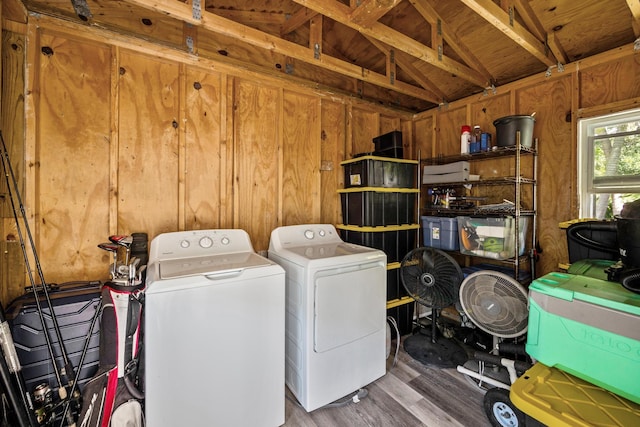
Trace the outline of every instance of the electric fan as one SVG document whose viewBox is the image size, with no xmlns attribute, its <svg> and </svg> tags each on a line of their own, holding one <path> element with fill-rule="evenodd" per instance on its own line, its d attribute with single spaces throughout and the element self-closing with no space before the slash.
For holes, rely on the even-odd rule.
<svg viewBox="0 0 640 427">
<path fill-rule="evenodd" d="M 500 343 L 501 339 L 519 337 L 527 331 L 528 321 L 528 295 L 522 285 L 508 275 L 490 270 L 483 270 L 469 275 L 462 283 L 459 290 L 459 300 L 464 312 L 477 327 L 493 336 L 493 353 L 507 346 Z M 458 370 L 479 387 L 486 389 L 483 404 L 486 416 L 493 426 L 525 426 L 525 416 L 510 400 L 509 389 L 519 376 L 518 371 L 523 372 L 531 366 L 527 363 L 509 360 L 497 354 L 485 355 L 476 353 L 475 358 L 466 362 L 464 366 L 458 366 Z M 514 353 L 518 353 L 521 346 L 511 346 Z M 486 366 L 482 360 L 489 362 L 491 366 Z"/>
<path fill-rule="evenodd" d="M 490 270 L 483 270 L 471 274 L 461 283 L 459 291 L 459 300 L 462 310 L 475 326 L 492 336 L 493 341 L 492 352 L 498 350 L 500 339 L 521 337 L 526 331 L 528 323 L 527 291 L 514 279 L 503 273 Z M 477 360 L 471 359 L 464 364 L 466 378 L 474 384 L 484 389 L 493 387 L 491 383 L 486 381 L 487 377 L 507 386 L 511 381 L 507 372 L 504 368 L 495 366 L 489 369 Z"/>
<path fill-rule="evenodd" d="M 503 273 L 490 270 L 484 270 L 470 274 L 461 284 L 459 290 L 460 303 L 465 313 L 475 325 L 484 331 L 496 337 L 503 338 L 517 338 L 526 332 L 528 321 L 527 291 L 514 279 Z"/>
<path fill-rule="evenodd" d="M 463 279 L 463 274 L 458 264 L 451 256 L 440 250 L 428 247 L 421 247 L 412 250 L 403 259 L 400 266 L 400 274 L 402 283 L 409 296 L 418 303 L 432 310 L 431 332 L 429 337 L 428 332 L 421 330 L 404 340 L 404 349 L 415 359 L 427 365 L 442 367 L 454 367 L 467 360 L 466 352 L 460 345 L 450 339 L 442 337 L 438 338 L 437 320 L 439 311 L 457 302 L 460 284 Z"/>
</svg>

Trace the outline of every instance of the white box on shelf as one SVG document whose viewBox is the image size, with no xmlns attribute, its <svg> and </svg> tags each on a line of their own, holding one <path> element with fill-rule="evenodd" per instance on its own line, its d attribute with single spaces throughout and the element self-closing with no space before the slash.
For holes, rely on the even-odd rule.
<svg viewBox="0 0 640 427">
<path fill-rule="evenodd" d="M 464 161 L 457 162 L 441 165 L 424 166 L 422 184 L 428 184 L 469 181 L 471 177 L 469 173 L 470 169 L 469 162 Z"/>
</svg>

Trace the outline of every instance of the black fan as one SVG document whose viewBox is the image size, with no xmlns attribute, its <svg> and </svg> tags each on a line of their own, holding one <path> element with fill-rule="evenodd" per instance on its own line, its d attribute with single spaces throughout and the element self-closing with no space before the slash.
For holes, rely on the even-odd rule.
<svg viewBox="0 0 640 427">
<path fill-rule="evenodd" d="M 464 277 L 459 265 L 452 257 L 440 250 L 428 247 L 422 247 L 413 250 L 407 254 L 401 262 L 400 271 L 402 283 L 409 296 L 422 305 L 431 309 L 432 313 L 431 330 L 430 335 L 422 329 L 404 341 L 404 348 L 411 356 L 425 364 L 441 367 L 454 367 L 467 360 L 467 355 L 463 348 L 454 341 L 443 337 L 438 337 L 437 319 L 440 310 L 454 304 L 458 299 L 460 285 Z"/>
</svg>

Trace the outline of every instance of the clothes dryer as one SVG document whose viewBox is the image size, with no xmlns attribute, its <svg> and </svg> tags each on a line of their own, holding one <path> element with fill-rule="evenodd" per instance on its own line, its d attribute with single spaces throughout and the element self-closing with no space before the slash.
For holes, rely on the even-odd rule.
<svg viewBox="0 0 640 427">
<path fill-rule="evenodd" d="M 306 411 L 310 411 L 326 405 L 359 389 L 384 375 L 386 370 L 386 256 L 383 251 L 343 242 L 334 226 L 326 224 L 283 226 L 272 231 L 268 256 L 286 270 L 286 384 Z"/>
<path fill-rule="evenodd" d="M 285 420 L 284 344 L 285 298 L 284 271 L 279 265 L 255 253 L 246 232 L 237 229 L 187 231 L 161 234 L 151 241 L 145 301 L 144 341 L 145 363 L 145 414 L 148 425 L 156 427 L 195 426 L 280 426 Z"/>
</svg>

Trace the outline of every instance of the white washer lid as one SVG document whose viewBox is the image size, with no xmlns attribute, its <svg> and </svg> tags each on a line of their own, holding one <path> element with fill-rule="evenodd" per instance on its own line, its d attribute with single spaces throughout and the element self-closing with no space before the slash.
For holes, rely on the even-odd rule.
<svg viewBox="0 0 640 427">
<path fill-rule="evenodd" d="M 241 252 L 237 253 L 221 254 L 189 258 L 158 261 L 159 280 L 173 279 L 181 277 L 198 275 L 205 276 L 211 274 L 232 270 L 246 269 L 272 265 L 273 262 L 253 252 Z"/>
</svg>

